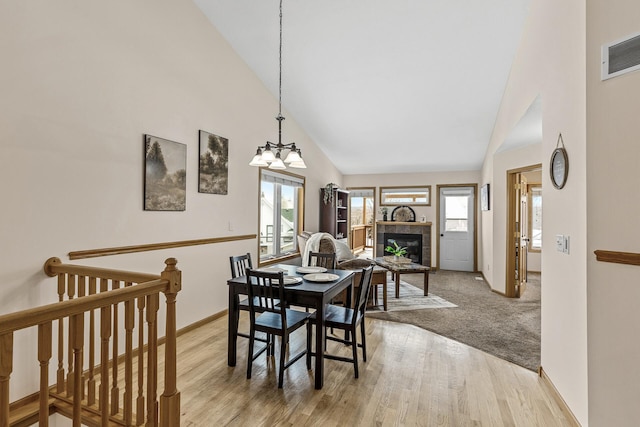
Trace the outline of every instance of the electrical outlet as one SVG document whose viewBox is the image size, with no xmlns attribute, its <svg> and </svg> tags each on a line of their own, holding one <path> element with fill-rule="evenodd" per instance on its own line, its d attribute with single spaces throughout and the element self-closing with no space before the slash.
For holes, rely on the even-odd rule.
<svg viewBox="0 0 640 427">
<path fill-rule="evenodd" d="M 564 236 L 562 235 L 556 235 L 556 248 L 558 252 L 564 252 Z"/>
<path fill-rule="evenodd" d="M 233 231 L 234 229 L 233 223 L 232 221 L 228 221 L 228 229 L 229 231 Z"/>
</svg>

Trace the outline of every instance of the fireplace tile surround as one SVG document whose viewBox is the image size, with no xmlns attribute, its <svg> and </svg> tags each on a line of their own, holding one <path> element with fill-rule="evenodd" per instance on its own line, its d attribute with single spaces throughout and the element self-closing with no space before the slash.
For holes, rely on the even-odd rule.
<svg viewBox="0 0 640 427">
<path fill-rule="evenodd" d="M 431 262 L 431 222 L 408 222 L 386 221 L 376 221 L 376 239 L 375 256 L 380 257 L 384 256 L 384 233 L 409 234 L 422 234 L 422 265 L 430 266 Z"/>
</svg>

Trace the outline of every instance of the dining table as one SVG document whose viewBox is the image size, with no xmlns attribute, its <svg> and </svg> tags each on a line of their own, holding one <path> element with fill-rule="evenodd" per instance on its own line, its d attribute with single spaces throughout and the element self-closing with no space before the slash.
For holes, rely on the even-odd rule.
<svg viewBox="0 0 640 427">
<path fill-rule="evenodd" d="M 325 273 L 335 275 L 333 280 L 327 280 L 327 275 L 312 275 L 299 272 L 300 266 L 285 264 L 276 264 L 271 266 L 255 269 L 265 271 L 283 271 L 285 276 L 285 299 L 287 304 L 315 309 L 316 314 L 315 319 L 316 332 L 315 337 L 315 360 L 314 373 L 316 389 L 322 389 L 324 374 L 324 344 L 326 331 L 324 326 L 325 308 L 335 297 L 346 290 L 346 304 L 350 306 L 352 297 L 354 270 L 348 270 L 328 269 Z M 228 366 L 236 366 L 237 351 L 237 337 L 239 317 L 239 306 L 240 296 L 247 296 L 247 276 L 240 276 L 228 280 L 229 305 L 228 312 Z M 301 277 L 301 282 L 290 285 L 286 285 L 286 276 Z"/>
</svg>

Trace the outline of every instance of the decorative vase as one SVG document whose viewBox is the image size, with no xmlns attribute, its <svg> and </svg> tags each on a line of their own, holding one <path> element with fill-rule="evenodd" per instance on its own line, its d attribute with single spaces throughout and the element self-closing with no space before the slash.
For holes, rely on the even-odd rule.
<svg viewBox="0 0 640 427">
<path fill-rule="evenodd" d="M 387 213 L 383 214 L 383 221 L 387 221 L 387 214 L 385 214 Z"/>
</svg>

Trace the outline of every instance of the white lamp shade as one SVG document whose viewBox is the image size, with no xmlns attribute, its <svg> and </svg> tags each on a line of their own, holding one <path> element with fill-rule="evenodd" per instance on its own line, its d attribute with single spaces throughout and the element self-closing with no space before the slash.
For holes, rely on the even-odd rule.
<svg viewBox="0 0 640 427">
<path fill-rule="evenodd" d="M 276 158 L 269 166 L 269 169 L 286 169 L 286 167 L 284 163 L 280 158 Z"/>
<path fill-rule="evenodd" d="M 273 152 L 269 149 L 265 149 L 262 154 L 262 159 L 267 162 L 273 162 L 276 158 Z"/>
<path fill-rule="evenodd" d="M 290 151 L 284 161 L 286 163 L 298 162 L 302 160 L 297 151 Z"/>
<path fill-rule="evenodd" d="M 295 168 L 305 168 L 307 167 L 302 158 L 301 157 L 299 161 L 291 162 L 289 165 L 290 167 Z"/>
<path fill-rule="evenodd" d="M 256 154 L 253 158 L 249 165 L 254 166 L 259 166 L 261 167 L 268 166 L 268 164 L 262 157 L 262 155 L 258 154 Z"/>
</svg>

